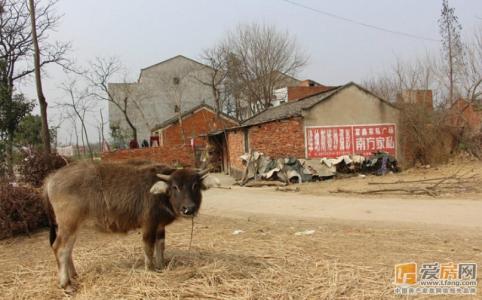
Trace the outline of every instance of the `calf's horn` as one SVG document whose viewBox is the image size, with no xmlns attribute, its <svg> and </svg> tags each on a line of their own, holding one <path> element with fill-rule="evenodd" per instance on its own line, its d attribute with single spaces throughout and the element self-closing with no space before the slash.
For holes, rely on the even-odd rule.
<svg viewBox="0 0 482 300">
<path fill-rule="evenodd" d="M 168 175 L 161 174 L 157 174 L 157 177 L 161 179 L 163 181 L 168 181 L 170 180 L 170 176 Z"/>
<path fill-rule="evenodd" d="M 208 174 L 209 173 L 209 169 L 205 169 L 198 172 L 198 174 L 202 177 Z"/>
</svg>

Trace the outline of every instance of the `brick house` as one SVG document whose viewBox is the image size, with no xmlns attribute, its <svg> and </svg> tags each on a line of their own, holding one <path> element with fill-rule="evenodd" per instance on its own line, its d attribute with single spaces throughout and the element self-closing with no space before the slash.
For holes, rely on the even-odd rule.
<svg viewBox="0 0 482 300">
<path fill-rule="evenodd" d="M 378 150 L 385 150 L 385 146 L 393 154 L 401 158 L 398 148 L 399 138 L 397 130 L 399 123 L 399 110 L 392 104 L 352 82 L 342 86 L 330 88 L 309 96 L 273 107 L 243 122 L 240 126 L 231 128 L 227 132 L 229 163 L 232 176 L 238 177 L 243 168 L 242 164 L 239 158 L 243 153 L 256 150 L 275 158 L 291 156 L 298 158 L 315 159 L 322 157 L 332 157 L 341 154 L 364 154 Z"/>
<path fill-rule="evenodd" d="M 218 117 L 213 107 L 206 104 L 201 104 L 181 114 L 182 128 L 179 122 L 179 117 L 174 117 L 154 127 L 151 131 L 151 136 L 159 136 L 159 145 L 162 146 L 166 144 L 191 144 L 191 140 L 193 141 L 194 145 L 205 146 L 207 141 L 206 138 L 207 134 L 228 128 L 239 125 L 237 121 L 231 117 L 223 113 L 219 113 Z"/>
<path fill-rule="evenodd" d="M 179 121 L 179 116 L 173 117 L 165 121 L 151 129 L 151 135 L 156 143 L 153 147 L 137 149 L 126 149 L 103 153 L 103 159 L 108 160 L 139 159 L 147 159 L 166 164 L 173 164 L 178 163 L 182 165 L 191 166 L 199 165 L 200 155 L 206 148 L 208 141 L 208 135 L 238 125 L 238 121 L 223 113 L 216 114 L 215 109 L 208 105 L 203 103 L 188 110 L 181 114 L 181 124 Z"/>
</svg>

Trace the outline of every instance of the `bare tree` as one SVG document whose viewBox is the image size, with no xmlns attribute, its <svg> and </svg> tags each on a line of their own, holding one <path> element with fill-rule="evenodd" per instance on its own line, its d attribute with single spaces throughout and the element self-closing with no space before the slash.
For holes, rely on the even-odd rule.
<svg viewBox="0 0 482 300">
<path fill-rule="evenodd" d="M 117 58 L 96 58 L 90 65 L 90 70 L 84 74 L 91 86 L 91 92 L 97 99 L 106 101 L 111 103 L 120 110 L 123 115 L 126 122 L 131 129 L 132 139 L 137 140 L 137 129 L 130 115 L 130 109 L 134 100 L 134 94 L 135 84 L 131 84 L 125 81 L 122 83 L 117 84 L 119 93 L 118 95 L 114 95 L 109 85 L 112 87 L 112 83 L 115 76 L 118 76 L 122 69 L 122 66 L 120 62 Z"/>
<path fill-rule="evenodd" d="M 35 67 L 29 63 L 35 52 L 31 24 L 31 17 L 27 1 L 23 0 L 19 1 L 15 0 L 1 0 L 4 11 L 0 16 L 0 59 L 4 61 L 5 65 L 2 69 L 2 72 L 7 75 L 8 83 L 9 87 L 13 89 L 14 83 L 19 80 L 35 72 Z M 35 5 L 35 24 L 37 41 L 39 45 L 40 59 L 40 67 L 53 63 L 68 67 L 69 62 L 65 56 L 70 47 L 70 43 L 61 43 L 51 44 L 46 41 L 49 33 L 54 30 L 58 23 L 59 17 L 54 14 L 54 6 L 57 1 L 46 1 L 43 6 Z"/>
<path fill-rule="evenodd" d="M 45 1 L 43 6 L 31 4 L 30 2 L 32 14 L 30 14 L 28 2 L 24 0 L 20 1 L 14 0 L 3 0 L 1 4 L 3 8 L 3 12 L 0 16 L 0 59 L 3 63 L 0 71 L 7 87 L 7 93 L 6 97 L 11 99 L 14 89 L 15 82 L 22 79 L 50 63 L 56 63 L 66 65 L 68 62 L 64 56 L 71 46 L 67 43 L 61 43 L 51 44 L 46 41 L 48 34 L 55 28 L 59 21 L 59 17 L 55 15 L 53 9 L 57 1 Z M 45 101 L 39 99 L 41 106 L 41 112 L 45 113 L 46 105 Z M 44 139 L 48 138 L 48 131 L 43 130 L 43 135 Z M 33 67 L 30 62 L 31 57 L 35 57 L 35 63 Z M 46 113 L 42 117 L 44 122 L 46 122 Z M 50 150 L 50 145 L 45 145 L 46 149 Z"/>
<path fill-rule="evenodd" d="M 41 134 L 45 153 L 48 154 L 51 152 L 50 142 L 50 138 L 48 126 L 47 111 L 47 102 L 43 92 L 41 76 L 41 70 L 40 53 L 38 37 L 37 33 L 36 16 L 36 7 L 33 0 L 29 0 L 29 5 L 31 21 L 31 30 L 32 42 L 34 50 L 34 64 L 35 76 L 36 88 L 40 109 L 41 116 L 42 126 Z"/>
<path fill-rule="evenodd" d="M 274 26 L 254 24 L 240 25 L 234 31 L 230 32 L 224 40 L 210 49 L 204 51 L 203 58 L 206 63 L 214 69 L 213 80 L 209 83 L 212 87 L 215 98 L 219 103 L 221 98 L 220 87 L 224 89 L 226 105 L 231 105 L 230 101 L 235 99 L 236 116 L 240 119 L 247 117 L 239 112 L 243 109 L 249 110 L 247 115 L 253 115 L 270 107 L 274 89 L 286 85 L 289 78 L 297 73 L 307 63 L 307 58 L 301 53 L 294 38 L 287 32 L 280 32 Z"/>
<path fill-rule="evenodd" d="M 226 93 L 225 81 L 228 73 L 227 70 L 227 61 L 228 49 L 223 45 L 219 45 L 212 48 L 203 50 L 202 59 L 206 66 L 209 68 L 208 72 L 209 76 L 207 81 L 201 78 L 198 78 L 198 81 L 202 84 L 209 87 L 211 90 L 213 98 L 215 103 L 215 107 L 217 115 L 223 110 L 224 103 L 227 96 Z"/>
<path fill-rule="evenodd" d="M 455 9 L 448 4 L 448 0 L 443 0 L 441 15 L 439 19 L 439 26 L 442 39 L 442 51 L 445 62 L 448 93 L 448 104 L 452 104 L 454 102 L 456 86 L 459 73 L 463 65 L 463 46 L 460 33 L 462 28 L 455 13 Z"/>
<path fill-rule="evenodd" d="M 396 97 L 399 92 L 397 84 L 392 75 L 393 74 L 386 73 L 367 79 L 360 84 L 378 96 L 391 102 L 396 101 Z"/>
<path fill-rule="evenodd" d="M 81 153 L 79 145 L 79 136 L 77 126 L 77 118 L 71 111 L 70 113 L 66 113 L 66 118 L 69 119 L 72 127 L 71 130 L 73 134 L 74 137 L 75 135 L 75 150 L 78 156 Z M 69 144 L 72 144 L 72 135 L 71 133 Z"/>
<path fill-rule="evenodd" d="M 266 109 L 270 106 L 273 95 L 273 90 L 283 84 L 286 79 L 287 75 L 294 75 L 305 65 L 307 60 L 297 47 L 296 40 L 290 36 L 287 32 L 280 32 L 275 27 L 266 25 L 254 24 L 238 26 L 237 30 L 231 33 L 228 38 L 228 45 L 232 55 L 229 59 L 229 74 L 235 80 L 241 83 L 243 97 L 244 95 L 248 101 L 252 115 Z"/>
<path fill-rule="evenodd" d="M 466 61 L 464 65 L 463 79 L 463 83 L 465 92 L 465 97 L 469 103 L 473 103 L 476 101 L 482 100 L 482 27 L 479 27 L 475 33 L 473 39 L 467 44 L 466 49 Z"/>
<path fill-rule="evenodd" d="M 87 147 L 89 155 L 92 160 L 94 155 L 89 139 L 86 124 L 86 117 L 87 113 L 91 113 L 94 107 L 94 103 L 90 97 L 90 92 L 86 88 L 82 89 L 78 89 L 78 85 L 76 80 L 71 80 L 61 85 L 61 89 L 68 95 L 69 102 L 62 103 L 57 105 L 64 108 L 68 111 L 67 113 L 73 116 L 79 120 L 81 128 L 81 137 L 83 144 L 84 148 Z"/>
<path fill-rule="evenodd" d="M 19 96 L 14 94 L 16 84 L 44 66 L 48 64 L 55 63 L 65 66 L 69 63 L 65 57 L 66 53 L 70 47 L 68 43 L 62 43 L 50 44 L 46 40 L 50 32 L 55 29 L 60 18 L 54 14 L 54 6 L 56 2 L 47 0 L 42 2 L 43 5 L 35 5 L 34 14 L 31 15 L 29 9 L 29 2 L 26 0 L 0 0 L 0 5 L 2 8 L 2 13 L 0 13 L 0 78 L 1 96 L 5 104 L 3 108 L 15 107 L 15 97 Z M 41 105 L 42 119 L 43 123 L 42 128 L 44 144 L 44 151 L 50 152 L 50 138 L 47 124 L 46 109 L 46 101 L 39 99 Z M 11 140 L 7 144 L 7 149 L 11 154 L 13 146 Z M 6 115 L 12 113 L 12 111 L 5 111 Z M 35 63 L 30 62 L 34 57 Z M 35 29 L 34 33 L 31 28 Z"/>
<path fill-rule="evenodd" d="M 427 90 L 433 88 L 437 83 L 437 78 L 436 74 L 437 70 L 434 69 L 434 62 L 432 56 L 428 53 L 424 56 L 413 61 L 408 61 L 397 58 L 393 67 L 381 75 L 371 78 L 363 82 L 362 85 L 377 95 L 391 102 L 396 102 L 403 91 L 408 90 Z"/>
<path fill-rule="evenodd" d="M 107 145 L 108 148 L 108 145 L 106 144 L 105 135 L 105 126 L 107 123 L 104 119 L 103 112 L 101 108 L 99 111 L 99 113 L 100 119 L 97 119 L 97 124 L 96 126 L 98 131 L 99 145 L 100 149 L 99 150 L 101 153 L 103 150 L 104 145 Z"/>
</svg>

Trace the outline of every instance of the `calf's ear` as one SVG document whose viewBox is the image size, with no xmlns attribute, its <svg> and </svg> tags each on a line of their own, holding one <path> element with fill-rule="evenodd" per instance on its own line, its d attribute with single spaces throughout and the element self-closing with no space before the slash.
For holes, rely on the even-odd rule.
<svg viewBox="0 0 482 300">
<path fill-rule="evenodd" d="M 151 187 L 150 192 L 150 193 L 155 194 L 161 194 L 166 192 L 168 188 L 168 184 L 166 182 L 162 181 L 158 181 Z"/>
<path fill-rule="evenodd" d="M 206 190 L 212 187 L 218 187 L 220 186 L 220 182 L 219 179 L 213 176 L 209 175 L 205 175 L 202 177 L 202 181 L 201 188 L 204 190 Z"/>
</svg>

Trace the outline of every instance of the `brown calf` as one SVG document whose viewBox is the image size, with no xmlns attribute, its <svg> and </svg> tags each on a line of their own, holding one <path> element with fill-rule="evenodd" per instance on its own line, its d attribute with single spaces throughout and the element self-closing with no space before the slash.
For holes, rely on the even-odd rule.
<svg viewBox="0 0 482 300">
<path fill-rule="evenodd" d="M 142 228 L 146 269 L 162 268 L 164 264 L 164 250 L 165 226 L 171 223 L 179 216 L 193 217 L 199 210 L 202 198 L 201 191 L 218 184 L 217 179 L 207 175 L 207 171 L 200 172 L 190 169 L 177 170 L 161 165 L 144 162 L 140 163 L 101 163 L 83 162 L 64 167 L 48 177 L 44 185 L 44 194 L 51 226 L 50 241 L 58 264 L 60 285 L 63 289 L 69 287 L 73 278 L 77 275 L 72 258 L 72 252 L 78 230 L 86 220 L 93 220 L 98 227 L 111 232 L 126 232 L 133 229 Z"/>
</svg>

